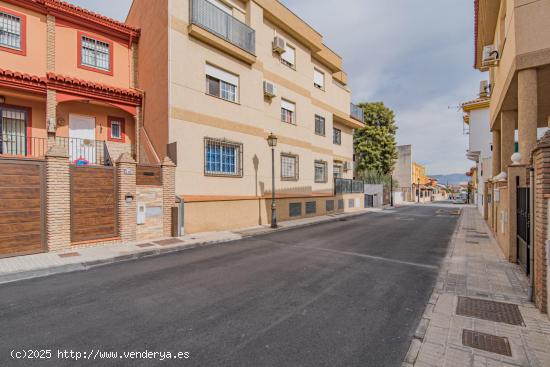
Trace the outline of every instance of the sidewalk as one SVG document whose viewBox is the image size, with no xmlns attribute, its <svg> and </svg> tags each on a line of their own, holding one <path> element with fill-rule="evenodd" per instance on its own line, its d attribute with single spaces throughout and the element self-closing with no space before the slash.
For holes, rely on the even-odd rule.
<svg viewBox="0 0 550 367">
<path fill-rule="evenodd" d="M 410 347 L 403 366 L 463 367 L 516 366 L 550 366 L 550 322 L 547 315 L 541 314 L 527 298 L 528 279 L 520 270 L 518 266 L 505 260 L 497 244 L 478 211 L 472 207 L 465 207 L 442 268 L 434 291 Z"/>
<path fill-rule="evenodd" d="M 105 245 L 95 247 L 79 248 L 61 252 L 54 252 L 0 259 L 0 284 L 21 280 L 75 271 L 80 271 L 103 265 L 187 250 L 195 247 L 238 240 L 243 238 L 271 232 L 306 226 L 358 215 L 379 210 L 380 209 L 364 209 L 357 212 L 322 216 L 282 222 L 279 223 L 279 228 L 275 230 L 267 226 L 260 226 L 242 229 L 231 232 L 227 231 L 198 233 L 177 238 L 164 238 L 123 244 Z"/>
</svg>

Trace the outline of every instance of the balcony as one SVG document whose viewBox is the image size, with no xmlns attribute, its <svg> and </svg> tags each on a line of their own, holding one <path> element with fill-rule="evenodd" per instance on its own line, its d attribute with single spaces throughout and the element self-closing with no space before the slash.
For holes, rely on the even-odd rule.
<svg viewBox="0 0 550 367">
<path fill-rule="evenodd" d="M 244 23 L 233 17 L 206 0 L 192 0 L 191 5 L 190 34 L 218 48 L 230 53 L 234 56 L 250 63 L 255 62 L 255 31 Z M 213 39 L 200 30 L 205 30 L 229 43 L 230 46 Z M 246 55 L 242 52 L 245 51 Z"/>
<path fill-rule="evenodd" d="M 339 178 L 335 178 L 334 185 L 336 195 L 339 194 L 362 193 L 364 192 L 364 182 L 360 180 L 345 179 Z"/>
<path fill-rule="evenodd" d="M 363 123 L 364 123 L 364 113 L 361 107 L 358 106 L 352 103 L 350 105 L 350 113 L 351 117 Z"/>
</svg>

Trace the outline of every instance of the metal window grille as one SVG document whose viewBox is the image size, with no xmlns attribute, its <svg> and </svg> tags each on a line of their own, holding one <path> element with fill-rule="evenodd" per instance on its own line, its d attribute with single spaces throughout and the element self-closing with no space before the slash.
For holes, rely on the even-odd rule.
<svg viewBox="0 0 550 367">
<path fill-rule="evenodd" d="M 300 203 L 290 203 L 289 206 L 289 215 L 290 217 L 294 217 L 301 216 L 302 214 L 302 204 Z"/>
<path fill-rule="evenodd" d="M 208 94 L 217 97 L 233 102 L 236 102 L 237 98 L 237 86 L 232 84 L 208 75 L 206 77 L 206 89 Z"/>
<path fill-rule="evenodd" d="M 299 159 L 297 155 L 289 154 L 281 154 L 281 178 L 284 180 L 298 180 L 299 174 L 299 163 L 298 159 Z"/>
<path fill-rule="evenodd" d="M 327 182 L 327 163 L 323 161 L 316 161 L 315 164 L 315 182 L 318 183 L 323 183 Z"/>
<path fill-rule="evenodd" d="M 17 155 L 21 155 L 25 156 L 27 153 L 27 112 L 22 110 L 0 107 L 0 154 Z"/>
<path fill-rule="evenodd" d="M 338 178 L 342 178 L 342 166 L 340 165 L 334 165 L 333 168 L 333 175 L 335 179 Z"/>
<path fill-rule="evenodd" d="M 241 143 L 237 143 L 224 140 L 209 138 L 205 138 L 204 143 L 204 169 L 205 175 L 216 176 L 241 177 L 243 176 L 242 161 L 243 147 Z"/>
<path fill-rule="evenodd" d="M 112 121 L 111 124 L 111 138 L 118 139 L 122 138 L 121 137 L 121 123 L 118 121 Z"/>
<path fill-rule="evenodd" d="M 334 211 L 334 200 L 326 200 L 326 210 L 327 212 Z"/>
<path fill-rule="evenodd" d="M 255 54 L 255 31 L 250 27 L 232 16 L 208 1 L 204 0 L 191 0 L 191 23 L 203 28 L 251 54 Z"/>
<path fill-rule="evenodd" d="M 344 199 L 339 199 L 338 202 L 338 208 L 339 210 L 343 210 L 344 208 Z"/>
<path fill-rule="evenodd" d="M 316 203 L 315 201 L 305 202 L 305 208 L 306 214 L 315 214 L 316 212 Z"/>
<path fill-rule="evenodd" d="M 318 135 L 325 136 L 325 118 L 317 115 L 315 117 L 315 133 Z"/>
<path fill-rule="evenodd" d="M 106 70 L 110 70 L 110 45 L 107 43 L 84 36 L 82 36 L 81 45 L 81 63 L 84 65 L 89 66 L 100 69 Z"/>
<path fill-rule="evenodd" d="M 350 208 L 354 208 L 355 206 L 355 200 L 353 199 L 348 199 L 348 207 Z"/>
<path fill-rule="evenodd" d="M 11 48 L 21 50 L 21 18 L 14 15 L 3 12 L 0 12 L 0 45 Z"/>
<path fill-rule="evenodd" d="M 341 130 L 339 129 L 334 128 L 333 131 L 333 143 L 339 145 L 341 145 Z"/>
<path fill-rule="evenodd" d="M 358 193 L 364 193 L 364 182 L 360 180 L 344 179 L 340 178 L 336 178 L 334 184 L 335 190 L 335 194 Z"/>
</svg>

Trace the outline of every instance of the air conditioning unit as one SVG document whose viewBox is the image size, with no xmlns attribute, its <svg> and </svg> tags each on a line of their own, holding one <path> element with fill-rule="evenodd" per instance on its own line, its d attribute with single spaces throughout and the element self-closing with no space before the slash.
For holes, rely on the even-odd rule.
<svg viewBox="0 0 550 367">
<path fill-rule="evenodd" d="M 281 54 L 285 52 L 285 46 L 286 44 L 284 39 L 279 37 L 275 37 L 273 41 L 272 47 L 274 52 Z"/>
<path fill-rule="evenodd" d="M 490 86 L 488 81 L 486 80 L 480 82 L 480 86 L 479 95 L 481 98 L 488 97 L 490 92 Z"/>
<path fill-rule="evenodd" d="M 483 48 L 482 61 L 482 66 L 486 67 L 495 66 L 497 65 L 499 60 L 500 60 L 500 56 L 499 52 L 494 44 L 490 45 L 488 45 Z"/>
<path fill-rule="evenodd" d="M 277 90 L 276 86 L 272 83 L 267 81 L 264 81 L 263 84 L 264 95 L 269 97 L 272 98 L 276 96 L 277 94 Z"/>
<path fill-rule="evenodd" d="M 348 161 L 347 161 L 345 162 L 344 163 L 344 171 L 348 171 L 352 170 L 352 162 Z"/>
</svg>

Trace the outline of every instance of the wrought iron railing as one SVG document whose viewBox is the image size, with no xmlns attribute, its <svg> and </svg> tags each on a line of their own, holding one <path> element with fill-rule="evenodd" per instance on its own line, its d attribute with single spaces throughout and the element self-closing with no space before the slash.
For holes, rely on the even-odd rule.
<svg viewBox="0 0 550 367">
<path fill-rule="evenodd" d="M 364 113 L 362 108 L 352 103 L 350 105 L 350 113 L 351 117 L 364 123 Z"/>
<path fill-rule="evenodd" d="M 360 180 L 345 179 L 339 178 L 335 178 L 334 182 L 335 194 L 361 193 L 365 192 L 364 191 L 364 182 Z"/>
<path fill-rule="evenodd" d="M 13 156 L 31 158 L 43 158 L 47 150 L 47 140 L 44 138 L 29 137 L 22 135 L 16 135 L 0 133 L 0 155 L 7 156 Z"/>
<path fill-rule="evenodd" d="M 206 0 L 191 0 L 191 23 L 196 25 L 209 31 L 251 54 L 255 54 L 255 31 L 247 25 L 214 5 L 210 2 Z"/>
<path fill-rule="evenodd" d="M 105 142 L 96 140 L 61 137 L 56 137 L 55 140 L 56 145 L 64 147 L 69 155 L 69 161 L 74 164 L 81 165 L 110 165 L 110 162 L 107 161 L 105 152 L 106 152 Z"/>
</svg>

